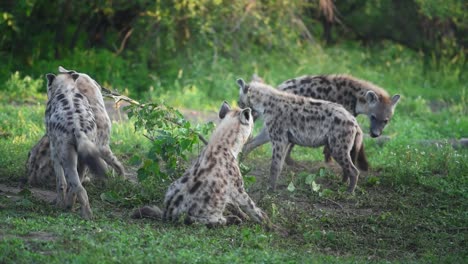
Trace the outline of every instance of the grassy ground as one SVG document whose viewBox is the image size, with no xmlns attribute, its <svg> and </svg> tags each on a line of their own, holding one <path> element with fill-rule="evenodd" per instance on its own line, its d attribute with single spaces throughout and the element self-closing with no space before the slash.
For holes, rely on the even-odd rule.
<svg viewBox="0 0 468 264">
<path fill-rule="evenodd" d="M 274 193 L 266 191 L 271 151 L 268 144 L 256 149 L 243 162 L 248 181 L 248 193 L 269 215 L 274 223 L 284 228 L 288 233 L 269 232 L 254 224 L 212 229 L 200 226 L 188 226 L 145 220 L 132 220 L 129 216 L 132 209 L 149 202 L 160 203 L 160 197 L 149 201 L 148 189 L 112 177 L 105 187 L 91 184 L 87 186 L 96 220 L 82 221 L 76 213 L 64 212 L 35 197 L 27 190 L 17 193 L 0 192 L 0 263 L 125 262 L 190 262 L 211 263 L 228 262 L 257 263 L 330 263 L 378 262 L 461 263 L 468 259 L 466 247 L 468 234 L 468 148 L 454 149 L 444 141 L 468 136 L 468 112 L 466 104 L 466 80 L 450 65 L 434 70 L 423 67 L 422 58 L 398 46 L 389 45 L 377 50 L 368 50 L 350 46 L 340 46 L 325 50 L 304 50 L 301 56 L 291 55 L 279 64 L 280 54 L 261 54 L 250 60 L 242 57 L 239 67 L 232 61 L 209 66 L 207 61 L 201 61 L 190 70 L 185 69 L 173 86 L 188 91 L 157 92 L 170 84 L 171 80 L 165 80 L 155 91 L 146 93 L 147 98 L 164 97 L 168 102 L 184 108 L 215 109 L 223 98 L 235 103 L 237 91 L 231 81 L 240 76 L 247 78 L 255 70 L 273 85 L 288 78 L 307 73 L 348 73 L 373 81 L 393 93 L 401 93 L 403 98 L 396 110 L 396 115 L 383 133 L 391 139 L 383 145 L 368 137 L 364 142 L 372 169 L 360 178 L 355 195 L 349 195 L 340 181 L 340 169 L 335 165 L 322 163 L 321 149 L 295 148 L 293 156 L 298 162 L 298 166 L 286 167 L 280 177 L 279 190 Z M 28 150 L 43 134 L 44 96 L 27 97 L 2 93 L 0 111 L 0 182 L 6 186 L 16 186 L 25 173 L 24 167 Z M 131 122 L 118 122 L 113 125 L 112 148 L 128 168 L 135 168 L 131 155 L 147 151 L 148 142 L 140 133 L 134 133 Z M 363 131 L 368 131 L 368 121 L 360 116 Z M 441 146 L 431 145 L 427 140 L 442 140 Z M 163 187 L 170 183 L 162 182 Z"/>
</svg>

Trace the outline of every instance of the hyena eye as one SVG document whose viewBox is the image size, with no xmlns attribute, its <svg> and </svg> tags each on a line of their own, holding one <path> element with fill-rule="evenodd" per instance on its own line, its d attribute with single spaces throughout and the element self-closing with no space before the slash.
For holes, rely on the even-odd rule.
<svg viewBox="0 0 468 264">
<path fill-rule="evenodd" d="M 385 119 L 384 122 L 386 125 L 389 121 L 389 119 Z"/>
</svg>

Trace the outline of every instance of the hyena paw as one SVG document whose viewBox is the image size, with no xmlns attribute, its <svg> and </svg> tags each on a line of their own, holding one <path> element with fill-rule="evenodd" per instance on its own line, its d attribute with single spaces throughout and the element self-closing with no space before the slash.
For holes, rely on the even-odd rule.
<svg viewBox="0 0 468 264">
<path fill-rule="evenodd" d="M 226 217 L 226 224 L 229 225 L 238 225 L 242 223 L 242 220 L 237 216 L 233 215 L 229 215 L 227 216 Z"/>
</svg>

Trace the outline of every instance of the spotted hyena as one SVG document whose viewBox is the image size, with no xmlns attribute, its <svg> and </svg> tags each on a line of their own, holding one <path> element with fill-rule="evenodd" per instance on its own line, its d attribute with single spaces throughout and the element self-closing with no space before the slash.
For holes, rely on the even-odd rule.
<svg viewBox="0 0 468 264">
<path fill-rule="evenodd" d="M 75 83 L 79 92 L 87 98 L 94 116 L 97 129 L 97 134 L 96 145 L 102 154 L 103 159 L 120 175 L 124 176 L 125 173 L 122 165 L 111 151 L 110 146 L 111 122 L 106 110 L 101 92 L 101 87 L 97 82 L 87 75 L 83 73 L 78 73 L 72 70 L 67 70 L 60 66 L 59 73 L 64 74 L 80 74 Z M 49 138 L 47 135 L 44 135 L 37 144 L 33 147 L 29 153 L 28 160 L 26 165 L 28 178 L 28 183 L 33 186 L 50 187 L 55 186 L 55 176 L 52 163 L 50 159 Z"/>
<path fill-rule="evenodd" d="M 359 174 L 359 170 L 354 166 L 356 160 L 361 169 L 366 170 L 368 165 L 365 156 L 362 142 L 363 134 L 355 118 L 340 105 L 332 102 L 303 97 L 281 91 L 265 84 L 255 81 L 247 84 L 241 79 L 237 80 L 240 90 L 239 103 L 240 107 L 248 107 L 264 116 L 264 124 L 273 146 L 273 152 L 270 173 L 270 183 L 272 188 L 276 189 L 277 176 L 281 173 L 285 157 L 291 144 L 313 147 L 326 146 L 330 149 L 331 155 L 343 169 L 343 181 L 350 179 L 348 191 L 353 192 L 356 186 Z"/>
<path fill-rule="evenodd" d="M 370 129 L 369 133 L 371 137 L 377 137 L 381 135 L 385 127 L 391 119 L 394 113 L 394 110 L 401 96 L 397 94 L 392 97 L 382 88 L 369 82 L 347 75 L 325 75 L 311 76 L 307 75 L 285 81 L 277 87 L 280 90 L 302 96 L 334 102 L 341 105 L 354 116 L 361 114 L 367 115 L 370 121 Z M 267 130 L 265 127 L 258 136 L 246 143 L 242 154 L 246 155 L 255 148 L 268 142 L 269 140 Z M 326 161 L 331 161 L 329 149 L 324 147 L 324 152 Z M 292 163 L 290 156 L 291 147 L 286 158 L 287 163 Z M 254 75 L 254 80 L 263 81 L 258 76 Z"/>
<path fill-rule="evenodd" d="M 165 207 L 163 211 L 156 207 L 144 207 L 136 210 L 133 214 L 133 218 L 149 217 L 171 221 L 183 220 L 187 223 L 198 222 L 209 226 L 239 223 L 248 217 L 259 223 L 269 223 L 268 217 L 261 209 L 256 206 L 244 189 L 244 183 L 237 162 L 237 156 L 251 133 L 253 125 L 253 121 L 250 109 L 231 109 L 228 104 L 224 102 L 218 115 L 222 120 L 213 133 L 209 142 L 191 167 L 187 170 L 183 176 L 171 184 L 166 193 L 164 203 Z M 234 214 L 225 217 L 223 214 L 228 206 L 233 210 Z"/>
<path fill-rule="evenodd" d="M 68 208 L 72 208 L 77 197 L 81 205 L 81 216 L 86 219 L 92 218 L 92 212 L 90 207 L 87 193 L 82 184 L 84 170 L 87 165 L 97 176 L 105 176 L 105 165 L 101 159 L 101 153 L 96 145 L 97 131 L 94 115 L 88 100 L 78 89 L 76 85 L 77 79 L 81 78 L 79 74 L 75 73 L 70 74 L 66 73 L 61 73 L 56 76 L 51 73 L 46 75 L 48 81 L 47 88 L 48 100 L 45 115 L 46 129 L 50 142 L 50 148 L 51 158 L 57 180 L 57 197 L 56 201 L 58 206 Z"/>
</svg>

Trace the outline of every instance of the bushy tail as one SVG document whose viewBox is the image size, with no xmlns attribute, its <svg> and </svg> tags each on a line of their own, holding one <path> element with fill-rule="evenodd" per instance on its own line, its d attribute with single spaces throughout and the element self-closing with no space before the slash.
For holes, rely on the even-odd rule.
<svg viewBox="0 0 468 264">
<path fill-rule="evenodd" d="M 90 141 L 86 134 L 80 131 L 75 132 L 76 141 L 77 145 L 77 150 L 80 161 L 85 163 L 96 176 L 101 177 L 105 177 L 106 171 L 106 166 L 102 159 L 101 160 L 101 155 L 99 151 L 96 147 L 94 143 Z"/>
<path fill-rule="evenodd" d="M 353 159 L 353 163 L 361 170 L 363 171 L 367 171 L 369 167 L 369 165 L 365 154 L 363 140 L 363 135 L 361 131 L 357 131 L 359 132 L 356 135 L 354 145 L 351 151 L 351 158 Z"/>
<path fill-rule="evenodd" d="M 136 219 L 147 218 L 161 220 L 163 216 L 163 211 L 159 208 L 155 206 L 146 206 L 137 209 L 132 213 L 131 218 Z"/>
</svg>

